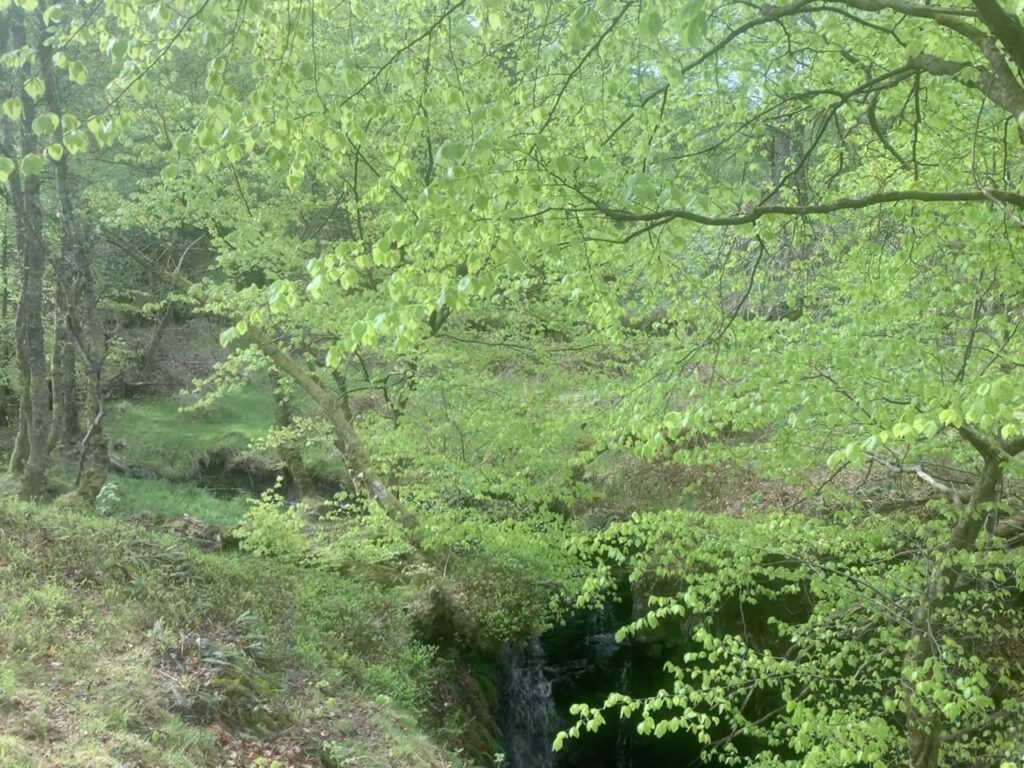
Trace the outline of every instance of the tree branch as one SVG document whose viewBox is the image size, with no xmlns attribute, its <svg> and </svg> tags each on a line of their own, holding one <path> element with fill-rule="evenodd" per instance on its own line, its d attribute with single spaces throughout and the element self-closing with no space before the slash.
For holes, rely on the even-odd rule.
<svg viewBox="0 0 1024 768">
<path fill-rule="evenodd" d="M 1001 44 L 1019 69 L 1024 70 L 1024 27 L 1018 18 L 1005 11 L 997 0 L 974 0 L 973 4 L 977 10 L 977 14 L 992 34 Z"/>
<path fill-rule="evenodd" d="M 954 503 L 958 508 L 963 506 L 960 494 L 954 487 L 943 483 L 925 471 L 921 465 L 905 466 L 894 464 L 874 453 L 868 454 L 872 460 L 895 473 L 906 474 L 912 474 L 942 493 Z"/>
<path fill-rule="evenodd" d="M 920 54 L 910 59 L 908 65 L 917 70 L 941 77 L 954 77 L 960 73 L 972 69 L 977 70 L 978 74 L 974 79 L 961 81 L 965 86 L 978 90 L 998 106 L 1015 116 L 1024 111 L 1024 88 L 1015 78 L 991 39 L 986 39 L 980 48 L 993 67 L 991 71 L 963 62 L 952 61 L 928 54 Z"/>
<path fill-rule="evenodd" d="M 614 221 L 652 224 L 656 226 L 676 220 L 683 220 L 710 226 L 728 227 L 753 223 L 764 217 L 773 215 L 792 216 L 822 215 L 847 210 L 854 210 L 902 202 L 940 203 L 945 202 L 989 202 L 993 199 L 1024 209 L 1024 194 L 1002 190 L 938 192 L 923 190 L 905 190 L 879 193 L 856 198 L 842 198 L 826 203 L 803 205 L 764 205 L 755 207 L 743 213 L 729 216 L 712 216 L 685 209 L 667 209 L 659 211 L 642 212 L 606 207 L 578 210 L 598 213 Z"/>
</svg>

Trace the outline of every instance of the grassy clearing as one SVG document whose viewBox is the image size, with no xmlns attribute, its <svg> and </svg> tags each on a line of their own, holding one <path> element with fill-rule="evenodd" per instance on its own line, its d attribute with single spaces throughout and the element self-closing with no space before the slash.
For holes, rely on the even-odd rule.
<svg viewBox="0 0 1024 768">
<path fill-rule="evenodd" d="M 254 382 L 221 398 L 214 406 L 198 411 L 180 411 L 189 402 L 183 397 L 155 398 L 146 400 L 117 402 L 111 405 L 106 425 L 114 455 L 133 468 L 170 480 L 195 480 L 199 476 L 202 462 L 218 457 L 223 463 L 272 473 L 281 469 L 280 458 L 270 449 L 253 447 L 253 441 L 264 439 L 274 424 L 275 408 L 273 395 L 267 383 Z M 308 436 L 302 450 L 307 467 L 321 480 L 340 487 L 350 482 L 344 463 L 328 437 L 319 433 Z M 293 396 L 293 405 L 300 414 L 316 410 L 302 396 Z"/>
<path fill-rule="evenodd" d="M 180 412 L 187 402 L 184 398 L 163 398 L 140 401 L 126 401 L 115 404 L 107 418 L 107 428 L 115 454 L 122 455 L 131 466 L 149 469 L 165 478 L 186 479 L 195 477 L 199 460 L 210 455 L 251 456 L 257 460 L 276 462 L 276 457 L 252 453 L 249 446 L 252 441 L 265 435 L 274 423 L 274 399 L 269 387 L 254 383 L 246 387 L 226 395 L 211 407 L 198 411 Z"/>
<path fill-rule="evenodd" d="M 84 767 L 211 768 L 218 766 L 297 768 L 316 765 L 427 768 L 462 765 L 418 724 L 427 719 L 436 668 L 432 650 L 415 641 L 409 609 L 418 596 L 410 590 L 386 589 L 362 579 L 228 553 L 206 555 L 182 538 L 141 529 L 123 521 L 0 500 L 0 679 L 0 764 L 5 768 Z"/>
<path fill-rule="evenodd" d="M 188 515 L 213 525 L 232 526 L 240 521 L 248 506 L 244 496 L 219 497 L 199 487 L 182 482 L 159 479 L 144 479 L 111 475 L 106 488 L 97 503 L 98 511 L 109 516 L 128 518 L 142 517 L 159 521 L 164 521 Z"/>
</svg>

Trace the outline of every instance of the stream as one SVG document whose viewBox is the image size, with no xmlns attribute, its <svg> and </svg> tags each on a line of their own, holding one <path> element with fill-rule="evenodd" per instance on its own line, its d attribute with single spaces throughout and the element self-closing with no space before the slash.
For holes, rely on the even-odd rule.
<svg viewBox="0 0 1024 768">
<path fill-rule="evenodd" d="M 501 705 L 498 722 L 503 738 L 505 764 L 509 768 L 682 768 L 702 766 L 696 740 L 680 732 L 657 739 L 636 735 L 635 720 L 622 722 L 613 716 L 595 733 L 586 733 L 578 739 L 568 739 L 559 753 L 551 751 L 555 735 L 576 721 L 568 712 L 573 703 L 601 704 L 608 693 L 615 691 L 638 695 L 657 690 L 669 682 L 662 668 L 662 649 L 633 642 L 616 643 L 615 630 L 627 620 L 621 606 L 581 613 L 562 626 L 521 643 L 506 643 L 501 652 Z"/>
<path fill-rule="evenodd" d="M 699 768 L 703 765 L 696 739 L 683 733 L 669 734 L 660 739 L 636 734 L 636 718 L 622 723 L 613 713 L 606 713 L 607 723 L 595 733 L 586 732 L 579 739 L 567 739 L 558 754 L 551 749 L 556 734 L 576 723 L 569 707 L 580 702 L 598 707 L 613 690 L 641 698 L 671 684 L 671 678 L 662 670 L 665 659 L 676 657 L 678 648 L 668 648 L 662 643 L 635 640 L 616 642 L 615 630 L 633 620 L 631 599 L 596 610 L 583 611 L 543 635 L 503 644 L 497 661 L 500 674 L 499 705 L 496 717 L 504 758 L 499 768 Z M 219 496 L 255 496 L 276 482 L 277 473 L 252 472 L 214 455 L 201 463 L 194 483 Z M 298 498 L 294 483 L 286 473 L 283 490 L 287 498 Z M 114 468 L 128 474 L 139 474 L 126 465 Z"/>
</svg>

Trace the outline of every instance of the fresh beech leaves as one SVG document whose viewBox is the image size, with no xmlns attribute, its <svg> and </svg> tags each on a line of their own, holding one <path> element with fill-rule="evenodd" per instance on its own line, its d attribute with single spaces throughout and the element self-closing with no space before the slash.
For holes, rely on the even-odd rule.
<svg viewBox="0 0 1024 768">
<path fill-rule="evenodd" d="M 31 153 L 22 158 L 21 164 L 21 171 L 23 175 L 31 177 L 39 175 L 42 171 L 45 165 L 44 157 L 36 153 Z"/>
</svg>

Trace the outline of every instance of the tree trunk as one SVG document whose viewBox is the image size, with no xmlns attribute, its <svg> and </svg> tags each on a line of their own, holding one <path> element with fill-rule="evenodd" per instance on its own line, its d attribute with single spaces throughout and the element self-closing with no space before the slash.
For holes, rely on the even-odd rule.
<svg viewBox="0 0 1024 768">
<path fill-rule="evenodd" d="M 15 475 L 19 475 L 23 473 L 29 450 L 28 439 L 29 425 L 28 421 L 31 408 L 28 388 L 23 386 L 19 398 L 18 421 L 17 429 L 8 466 L 8 471 Z"/>
<path fill-rule="evenodd" d="M 107 353 L 105 333 L 91 262 L 73 205 L 68 166 L 68 152 L 53 162 L 56 170 L 56 192 L 61 230 L 62 251 L 75 276 L 69 291 L 65 325 L 83 366 L 86 382 L 85 417 L 88 425 L 79 446 L 80 456 L 76 481 L 76 492 L 87 501 L 93 501 L 106 481 L 108 466 L 108 449 L 103 427 L 102 375 Z M 43 77 L 46 84 L 45 96 L 48 109 L 55 115 L 62 116 L 62 107 L 59 97 L 59 85 L 49 54 L 41 51 L 40 59 Z M 58 127 L 56 139 L 63 142 L 63 129 Z"/>
<path fill-rule="evenodd" d="M 42 234 L 42 216 L 39 201 L 39 182 L 35 177 L 25 181 L 25 194 L 26 214 L 23 221 L 27 232 L 27 248 L 24 254 L 24 269 L 19 307 L 22 326 L 18 335 L 18 357 L 23 386 L 27 392 L 27 399 L 22 399 L 22 405 L 29 405 L 26 423 L 27 431 L 28 455 L 24 467 L 19 494 L 24 498 L 38 498 L 45 489 L 49 458 L 48 436 L 50 419 L 49 404 L 49 393 L 42 312 L 43 276 L 46 258 L 45 245 Z"/>
<path fill-rule="evenodd" d="M 80 456 L 76 478 L 76 494 L 90 502 L 95 500 L 106 481 L 109 464 L 108 448 L 103 427 L 104 412 L 103 408 L 102 391 L 101 365 L 90 369 L 87 379 L 86 413 L 92 416 L 85 434 L 80 443 Z"/>
<path fill-rule="evenodd" d="M 305 464 L 299 445 L 285 434 L 277 445 L 277 452 L 296 484 L 300 498 L 314 508 L 319 507 L 323 500 L 317 491 L 314 477 Z M 279 375 L 271 375 L 275 396 L 275 427 L 286 431 L 294 425 L 291 405 L 286 393 L 282 391 Z"/>
<path fill-rule="evenodd" d="M 22 339 L 24 328 L 24 306 L 20 301 L 16 303 L 14 341 L 14 356 L 19 376 L 20 390 L 18 398 L 18 418 L 17 429 L 8 466 L 10 472 L 15 475 L 21 475 L 24 471 L 29 452 L 29 440 L 31 401 L 29 394 L 28 379 L 30 373 L 27 369 Z M 10 205 L 15 225 L 15 250 L 18 257 L 23 257 L 26 249 L 21 187 L 15 170 L 9 178 Z M 4 151 L 15 154 L 15 127 L 10 119 L 3 117 L 3 131 Z M 7 241 L 5 236 L 5 262 L 7 255 Z M 20 282 L 24 283 L 24 265 Z M 7 287 L 5 279 L 5 296 Z"/>
<path fill-rule="evenodd" d="M 12 469 L 22 470 L 19 494 L 22 498 L 36 498 L 44 493 L 49 460 L 48 434 L 50 418 L 48 377 L 42 313 L 43 280 L 47 256 L 46 244 L 43 233 L 39 175 L 22 177 L 16 169 L 9 178 L 17 232 L 17 241 L 22 258 L 22 278 L 16 330 L 17 355 L 23 390 L 27 395 L 22 397 L 19 419 L 19 433 L 16 443 L 27 443 L 27 455 L 22 466 L 20 461 L 12 461 Z M 35 118 L 35 103 L 19 86 L 22 106 L 20 148 L 23 157 L 37 150 L 32 124 Z M 21 48 L 26 42 L 25 14 L 18 6 L 8 9 L 9 43 L 13 49 Z M 13 127 L 9 123 L 5 128 L 6 137 L 13 138 Z M 22 74 L 27 73 L 30 64 L 26 64 Z"/>
<path fill-rule="evenodd" d="M 902 685 L 907 714 L 906 731 L 910 768 L 938 768 L 940 764 L 940 749 L 945 732 L 941 716 L 930 702 L 921 702 L 916 694 L 916 686 L 907 673 L 920 669 L 925 662 L 935 654 L 935 628 L 934 615 L 955 593 L 960 570 L 949 564 L 931 570 L 926 581 L 922 600 L 913 618 L 913 645 L 905 657 Z M 960 518 L 953 528 L 945 551 L 951 553 L 972 548 L 984 527 L 992 503 L 996 501 L 1003 474 L 1004 448 L 989 445 L 979 436 L 973 434 L 966 439 L 983 455 L 984 463 L 982 471 L 972 490 L 969 502 L 960 509 Z"/>
<path fill-rule="evenodd" d="M 58 288 L 56 294 L 53 328 L 53 347 L 51 352 L 50 369 L 50 385 L 52 408 L 48 445 L 51 451 L 56 448 L 60 440 L 61 427 L 65 421 L 64 411 L 67 400 L 67 394 L 62 363 L 64 348 L 68 343 L 66 331 L 62 317 L 64 310 L 62 299 L 60 295 L 62 291 Z"/>
<path fill-rule="evenodd" d="M 67 291 L 62 281 L 58 277 L 55 281 L 56 288 L 55 292 L 54 341 L 51 364 L 51 384 L 53 402 L 52 419 L 48 443 L 51 449 L 72 444 L 80 437 L 76 391 L 76 365 L 74 344 L 68 333 L 67 324 L 67 316 L 73 309 L 67 305 L 68 298 Z"/>
<path fill-rule="evenodd" d="M 4 330 L 3 336 L 0 340 L 0 364 L 7 364 L 13 357 L 14 349 L 11 343 L 13 339 L 6 334 L 10 303 L 10 266 L 8 233 L 6 227 L 0 237 L 0 298 L 0 325 Z M 11 422 L 12 406 L 17 394 L 11 385 L 10 380 L 0 380 L 0 424 L 6 425 Z"/>
<path fill-rule="evenodd" d="M 64 424 L 62 425 L 60 442 L 65 445 L 71 445 L 82 437 L 77 385 L 78 380 L 76 351 L 73 341 L 69 339 L 64 348 L 61 360 L 65 385 L 66 400 L 64 411 Z"/>
</svg>

